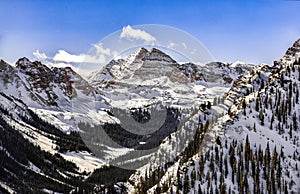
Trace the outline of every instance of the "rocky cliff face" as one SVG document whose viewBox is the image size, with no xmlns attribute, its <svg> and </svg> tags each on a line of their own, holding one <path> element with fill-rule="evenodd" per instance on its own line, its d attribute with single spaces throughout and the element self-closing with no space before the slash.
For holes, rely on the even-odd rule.
<svg viewBox="0 0 300 194">
<path fill-rule="evenodd" d="M 31 105 L 36 104 L 36 106 L 51 106 L 56 107 L 60 106 L 64 102 L 69 102 L 77 96 L 78 90 L 86 95 L 92 95 L 94 89 L 84 79 L 70 68 L 69 67 L 61 68 L 50 68 L 37 61 L 32 62 L 26 58 L 20 58 L 16 63 L 15 67 L 11 66 L 3 61 L 0 62 L 1 66 L 0 65 L 1 70 L 0 71 L 2 80 L 0 86 L 3 92 L 9 95 L 17 96 L 18 97 Z"/>
</svg>

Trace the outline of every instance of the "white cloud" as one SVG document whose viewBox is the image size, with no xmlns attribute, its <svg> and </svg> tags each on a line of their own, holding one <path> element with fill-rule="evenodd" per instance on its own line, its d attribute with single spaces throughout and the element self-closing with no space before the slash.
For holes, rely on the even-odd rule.
<svg viewBox="0 0 300 194">
<path fill-rule="evenodd" d="M 128 26 L 124 27 L 123 26 L 122 32 L 120 36 L 121 39 L 126 38 L 124 39 L 135 40 L 141 40 L 148 44 L 152 44 L 156 42 L 156 38 L 150 34 L 143 30 L 137 29 L 132 28 L 129 24 Z"/>
<path fill-rule="evenodd" d="M 112 50 L 108 48 L 104 48 L 102 43 L 98 43 L 100 44 L 94 44 L 93 46 L 95 50 L 96 51 L 89 54 L 83 54 L 84 58 L 83 62 L 90 63 L 104 64 L 108 62 L 108 60 L 118 54 L 116 51 L 110 51 Z"/>
<path fill-rule="evenodd" d="M 48 58 L 46 54 L 45 53 L 41 53 L 39 52 L 41 51 L 37 50 L 33 52 L 33 54 L 38 60 L 42 60 L 43 61 Z"/>
<path fill-rule="evenodd" d="M 118 53 L 116 51 L 112 51 L 108 48 L 103 48 L 102 43 L 98 44 L 94 44 L 93 46 L 95 50 L 94 52 L 87 54 L 82 54 L 76 55 L 68 53 L 67 51 L 61 50 L 58 51 L 53 58 L 54 61 L 66 62 L 68 63 L 72 62 L 77 63 L 89 63 L 104 64 L 108 62 L 107 59 L 111 57 L 116 56 Z"/>
<path fill-rule="evenodd" d="M 97 55 L 98 54 L 101 54 L 110 56 L 111 54 L 111 50 L 108 48 L 104 49 L 106 48 L 103 48 L 102 43 L 98 43 L 100 44 L 95 44 L 93 45 L 96 50 Z"/>
<path fill-rule="evenodd" d="M 79 55 L 74 55 L 67 52 L 63 50 L 59 50 L 58 53 L 57 52 L 53 58 L 54 61 L 56 61 L 71 62 L 80 63 L 84 61 L 84 56 L 83 54 Z"/>
<path fill-rule="evenodd" d="M 56 54 L 52 57 L 47 56 L 45 53 L 41 53 L 41 52 L 37 50 L 33 52 L 33 54 L 37 59 L 42 61 L 43 63 L 49 67 L 70 67 L 75 71 L 81 75 L 84 76 L 89 75 L 87 74 L 91 72 L 97 70 L 103 65 L 113 58 L 119 55 L 120 54 L 116 51 L 112 50 L 108 48 L 104 48 L 102 43 L 98 43 L 100 44 L 94 44 L 93 47 L 94 47 L 91 52 L 86 54 L 84 53 L 76 54 L 72 54 L 67 51 L 63 50 L 58 50 Z"/>
<path fill-rule="evenodd" d="M 187 45 L 183 42 L 182 41 L 182 46 L 186 49 L 187 49 Z"/>
</svg>

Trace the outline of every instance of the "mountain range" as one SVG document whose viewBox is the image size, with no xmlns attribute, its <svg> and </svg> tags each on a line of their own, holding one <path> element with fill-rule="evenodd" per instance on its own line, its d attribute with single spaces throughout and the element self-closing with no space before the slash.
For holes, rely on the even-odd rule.
<svg viewBox="0 0 300 194">
<path fill-rule="evenodd" d="M 84 78 L 69 67 L 49 67 L 37 61 L 33 62 L 26 58 L 20 58 L 14 66 L 0 60 L 0 193 L 235 193 L 300 193 L 300 153 L 300 110 L 299 94 L 300 86 L 300 38 L 287 51 L 281 59 L 275 61 L 272 66 L 264 64 L 256 65 L 239 62 L 232 63 L 212 62 L 207 64 L 177 63 L 171 56 L 156 48 L 149 50 L 141 48 L 123 59 L 113 60 L 103 67 Z M 146 123 L 151 124 L 149 129 L 145 130 Z"/>
</svg>

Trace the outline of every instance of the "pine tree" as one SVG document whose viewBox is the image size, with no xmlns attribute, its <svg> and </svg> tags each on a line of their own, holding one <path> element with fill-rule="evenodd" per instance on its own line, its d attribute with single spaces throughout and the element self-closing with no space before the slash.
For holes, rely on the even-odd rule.
<svg viewBox="0 0 300 194">
<path fill-rule="evenodd" d="M 209 166 L 211 171 L 214 172 L 214 155 L 212 154 L 210 159 L 210 163 Z"/>
<path fill-rule="evenodd" d="M 218 163 L 219 161 L 219 150 L 217 144 L 215 147 L 215 162 Z"/>
<path fill-rule="evenodd" d="M 270 129 L 273 130 L 273 125 L 274 119 L 274 115 L 273 113 L 271 118 L 270 125 Z"/>
<path fill-rule="evenodd" d="M 245 147 L 244 155 L 245 161 L 245 167 L 247 172 L 249 171 L 249 167 L 250 153 L 250 144 L 249 139 L 247 134 L 246 138 Z"/>
<path fill-rule="evenodd" d="M 226 184 L 222 183 L 220 186 L 220 194 L 226 194 Z"/>
<path fill-rule="evenodd" d="M 260 86 L 259 90 L 263 89 L 264 87 L 264 81 L 262 81 L 260 82 Z"/>
<path fill-rule="evenodd" d="M 204 172 L 204 161 L 202 153 L 199 160 L 199 177 L 201 178 Z"/>
<path fill-rule="evenodd" d="M 298 81 L 300 81 L 300 66 L 298 66 Z"/>
<path fill-rule="evenodd" d="M 208 101 L 207 104 L 207 109 L 211 109 L 211 105 L 212 106 L 210 101 Z"/>
<path fill-rule="evenodd" d="M 257 193 L 261 193 L 259 192 L 260 184 L 260 167 L 259 163 L 260 165 L 259 157 L 257 157 L 256 160 L 256 168 L 255 172 L 256 170 L 255 177 L 255 188 Z"/>
<path fill-rule="evenodd" d="M 284 193 L 287 194 L 288 194 L 288 189 L 286 181 L 284 181 Z"/>
<path fill-rule="evenodd" d="M 191 174 L 191 178 L 190 176 L 191 180 L 191 186 L 194 187 L 195 187 L 196 173 L 195 168 L 193 168 Z"/>
<path fill-rule="evenodd" d="M 244 177 L 243 186 L 244 187 L 245 193 L 248 193 L 249 189 L 248 177 L 248 173 L 247 171 Z"/>
<path fill-rule="evenodd" d="M 243 99 L 242 103 L 243 113 L 245 117 L 246 115 L 246 104 L 245 99 Z"/>
<path fill-rule="evenodd" d="M 298 130 L 297 117 L 296 112 L 293 113 L 293 119 L 292 117 L 293 123 L 293 127 L 294 131 L 297 131 Z"/>
<path fill-rule="evenodd" d="M 255 158 L 253 153 L 251 149 L 250 159 L 251 161 L 251 168 L 252 176 L 256 175 L 255 174 Z"/>
<path fill-rule="evenodd" d="M 198 194 L 203 194 L 202 189 L 200 183 L 198 186 Z"/>
<path fill-rule="evenodd" d="M 210 173 L 208 170 L 206 175 L 207 185 L 207 190 L 208 192 L 211 186 L 211 178 Z"/>
<path fill-rule="evenodd" d="M 299 90 L 297 86 L 296 91 L 296 102 L 298 105 L 299 101 Z"/>
<path fill-rule="evenodd" d="M 255 110 L 258 112 L 259 111 L 260 103 L 259 104 L 260 98 L 258 97 L 257 96 L 256 101 Z"/>
<path fill-rule="evenodd" d="M 187 173 L 185 173 L 184 180 L 184 186 L 183 191 L 184 193 L 188 193 L 190 190 L 189 179 L 189 175 L 188 177 Z"/>
<path fill-rule="evenodd" d="M 267 142 L 267 145 L 265 150 L 264 165 L 264 176 L 266 180 L 269 178 L 270 161 L 270 153 L 269 142 Z"/>
<path fill-rule="evenodd" d="M 228 167 L 227 154 L 226 154 L 224 159 L 225 173 L 225 178 L 227 178 L 229 172 L 228 171 Z"/>
<path fill-rule="evenodd" d="M 261 122 L 261 125 L 264 126 L 264 115 L 261 109 L 259 113 L 259 118 Z"/>
</svg>

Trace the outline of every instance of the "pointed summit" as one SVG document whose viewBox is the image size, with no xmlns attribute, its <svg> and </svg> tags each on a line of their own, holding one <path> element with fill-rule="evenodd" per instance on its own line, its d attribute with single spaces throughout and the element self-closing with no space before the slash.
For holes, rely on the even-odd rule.
<svg viewBox="0 0 300 194">
<path fill-rule="evenodd" d="M 168 55 L 160 50 L 156 48 L 152 48 L 148 56 L 145 57 L 145 60 L 157 61 L 161 61 L 169 63 L 175 63 L 177 62 Z"/>
<path fill-rule="evenodd" d="M 156 48 L 152 48 L 150 51 L 143 47 L 138 49 L 134 52 L 126 57 L 125 59 L 113 60 L 106 65 L 102 70 L 94 72 L 89 76 L 89 81 L 92 83 L 106 83 L 110 80 L 115 80 L 128 79 L 138 75 L 139 78 L 142 75 L 148 74 L 152 78 L 154 73 L 156 77 L 164 76 L 166 71 L 170 73 L 175 68 L 177 68 L 173 65 L 178 63 L 168 55 L 162 51 Z M 160 76 L 159 72 L 164 72 Z M 143 76 L 146 78 L 147 76 Z"/>
<path fill-rule="evenodd" d="M 127 56 L 125 60 L 124 66 L 128 66 L 133 63 L 138 61 L 145 57 L 145 56 L 149 54 L 149 51 L 143 47 L 138 49 L 135 52 Z"/>
<path fill-rule="evenodd" d="M 149 51 L 143 47 L 141 48 L 136 51 L 137 55 L 135 56 L 140 57 L 144 57 L 147 53 L 148 55 Z"/>
</svg>

